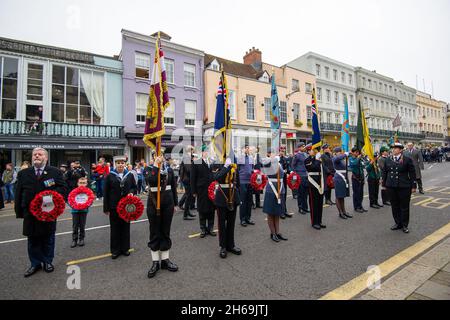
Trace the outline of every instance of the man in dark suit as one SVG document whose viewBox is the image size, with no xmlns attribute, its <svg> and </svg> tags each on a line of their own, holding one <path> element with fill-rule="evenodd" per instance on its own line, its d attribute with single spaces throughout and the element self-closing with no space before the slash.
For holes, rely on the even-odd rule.
<svg viewBox="0 0 450 320">
<path fill-rule="evenodd" d="M 183 157 L 180 167 L 180 179 L 183 185 L 185 192 L 185 201 L 181 200 L 180 201 L 182 204 L 184 201 L 184 213 L 183 220 L 193 220 L 197 216 L 191 213 L 190 211 L 195 203 L 195 198 L 193 198 L 191 187 L 190 174 L 192 166 L 194 149 L 191 145 L 187 149 L 187 153 Z"/>
<path fill-rule="evenodd" d="M 200 237 L 203 238 L 208 234 L 212 236 L 217 236 L 213 229 L 214 229 L 214 220 L 215 208 L 213 203 L 208 196 L 208 188 L 213 181 L 211 166 L 212 164 L 208 154 L 207 145 L 202 145 L 202 159 L 195 159 L 191 171 L 191 177 L 190 177 L 192 192 L 194 196 L 197 200 L 200 224 L 201 232 Z"/>
<path fill-rule="evenodd" d="M 413 161 L 413 162 L 415 169 L 416 181 L 418 185 L 419 191 L 422 194 L 424 194 L 422 182 L 422 179 L 421 170 L 424 170 L 424 161 L 421 152 L 415 148 L 413 143 L 409 143 L 407 144 L 407 148 L 404 152 L 404 155 L 410 157 Z"/>
<path fill-rule="evenodd" d="M 121 199 L 130 194 L 137 194 L 137 182 L 132 172 L 125 173 L 125 166 L 126 156 L 117 156 L 113 158 L 115 167 L 105 179 L 104 187 L 103 210 L 104 213 L 109 216 L 111 232 L 110 240 L 110 244 L 112 259 L 117 259 L 120 255 L 129 256 L 130 242 L 130 223 L 127 222 L 120 218 L 117 212 L 117 206 Z"/>
<path fill-rule="evenodd" d="M 217 207 L 219 223 L 219 229 L 220 257 L 225 259 L 227 256 L 227 251 L 237 255 L 241 255 L 241 249 L 235 246 L 234 233 L 237 207 L 240 203 L 239 190 L 240 190 L 239 179 L 239 172 L 237 169 L 237 165 L 232 163 L 232 161 L 229 157 L 224 164 L 213 164 L 213 180 L 218 182 L 219 184 L 218 188 L 215 193 L 215 206 Z"/>
<path fill-rule="evenodd" d="M 395 224 L 390 230 L 403 230 L 404 233 L 409 233 L 408 225 L 409 223 L 409 217 L 411 193 L 416 191 L 416 183 L 415 168 L 411 158 L 403 155 L 403 145 L 399 143 L 396 143 L 392 146 L 393 150 L 393 155 L 387 158 L 383 170 L 382 187 L 387 190 L 390 196 L 393 218 L 394 216 Z"/>
<path fill-rule="evenodd" d="M 43 268 L 45 272 L 49 273 L 54 271 L 53 263 L 55 243 L 56 222 L 41 222 L 34 217 L 29 210 L 30 203 L 34 199 L 36 195 L 43 191 L 48 190 L 56 191 L 66 198 L 67 188 L 66 184 L 63 179 L 63 173 L 58 169 L 47 165 L 48 161 L 48 153 L 45 149 L 39 148 L 35 148 L 32 153 L 33 166 L 18 173 L 18 177 L 16 193 L 15 210 L 17 218 L 24 219 L 23 224 L 23 235 L 28 237 L 28 255 L 32 266 L 23 274 L 27 278 Z M 47 198 L 46 201 L 51 201 L 51 198 Z"/>
</svg>

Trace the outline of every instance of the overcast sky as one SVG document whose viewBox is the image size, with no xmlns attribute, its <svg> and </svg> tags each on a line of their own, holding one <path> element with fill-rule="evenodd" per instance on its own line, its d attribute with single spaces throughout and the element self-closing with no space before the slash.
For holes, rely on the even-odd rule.
<svg viewBox="0 0 450 320">
<path fill-rule="evenodd" d="M 161 30 L 171 35 L 174 42 L 192 47 L 225 58 L 241 62 L 246 50 L 254 46 L 263 52 L 263 61 L 281 66 L 310 50 L 354 66 L 361 66 L 393 78 L 415 88 L 418 77 L 419 90 L 424 91 L 424 78 L 426 92 L 431 93 L 433 84 L 435 98 L 450 102 L 450 0 L 301 0 L 233 0 L 217 1 L 195 0 L 121 0 L 0 0 L 0 36 L 91 52 L 111 56 L 120 53 L 122 28 L 148 34 Z"/>
</svg>

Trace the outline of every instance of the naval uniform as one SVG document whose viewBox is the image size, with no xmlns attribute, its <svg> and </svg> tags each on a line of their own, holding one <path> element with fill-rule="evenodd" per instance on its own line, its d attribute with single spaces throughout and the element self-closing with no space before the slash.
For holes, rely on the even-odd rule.
<svg viewBox="0 0 450 320">
<path fill-rule="evenodd" d="M 322 162 L 319 160 L 317 160 L 315 156 L 309 156 L 305 161 L 305 166 L 308 173 L 309 191 L 309 198 L 310 210 L 311 222 L 312 226 L 322 226 L 323 199 L 324 201 L 324 171 Z"/>
<path fill-rule="evenodd" d="M 219 243 L 221 248 L 230 251 L 235 248 L 235 242 L 234 235 L 236 215 L 237 206 L 240 204 L 239 189 L 240 189 L 239 182 L 239 172 L 236 167 L 234 174 L 231 173 L 233 165 L 226 167 L 222 164 L 213 164 L 213 180 L 218 182 L 219 186 L 215 192 L 215 204 L 217 208 L 219 232 Z M 230 190 L 231 192 L 231 198 L 230 195 Z"/>
<path fill-rule="evenodd" d="M 416 182 L 415 168 L 412 159 L 402 154 L 396 157 L 394 156 L 387 157 L 383 171 L 383 180 L 382 184 L 387 190 L 389 194 L 391 203 L 392 212 L 395 222 L 398 227 L 407 228 L 409 223 L 410 202 L 412 189 L 416 188 Z"/>
<path fill-rule="evenodd" d="M 161 164 L 160 187 L 160 215 L 157 214 L 157 184 L 159 168 L 155 166 L 148 167 L 149 171 L 146 182 L 149 187 L 149 195 L 147 205 L 147 214 L 150 226 L 150 239 L 148 246 L 152 252 L 152 257 L 156 260 L 153 254 L 161 251 L 161 259 L 164 260 L 168 259 L 168 252 L 172 246 L 172 241 L 170 235 L 171 225 L 174 212 L 174 207 L 178 204 L 176 180 L 172 169 L 165 163 Z M 163 253 L 167 253 L 166 258 Z"/>
<path fill-rule="evenodd" d="M 110 226 L 111 230 L 110 241 L 111 254 L 116 255 L 129 252 L 130 246 L 130 223 L 127 222 L 120 218 L 117 212 L 117 206 L 121 199 L 131 193 L 136 195 L 137 189 L 137 183 L 133 175 L 131 172 L 120 174 L 112 170 L 109 175 L 105 178 L 104 189 L 103 207 L 104 212 L 109 212 Z"/>
<path fill-rule="evenodd" d="M 282 165 L 278 163 L 277 159 L 272 159 L 268 158 L 270 159 L 265 159 L 263 166 L 263 172 L 268 176 L 268 182 L 265 188 L 265 192 L 263 208 L 263 212 L 269 215 L 274 216 L 282 216 L 286 214 L 286 188 L 283 182 L 285 176 Z M 270 168 L 275 168 L 278 166 L 279 168 L 280 176 L 280 194 L 278 197 L 278 176 L 277 171 Z"/>
</svg>

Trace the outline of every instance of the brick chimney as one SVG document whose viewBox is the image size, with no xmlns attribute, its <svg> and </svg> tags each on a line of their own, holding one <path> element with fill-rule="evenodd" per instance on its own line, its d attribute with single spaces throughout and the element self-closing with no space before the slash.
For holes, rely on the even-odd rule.
<svg viewBox="0 0 450 320">
<path fill-rule="evenodd" d="M 243 58 L 244 60 L 244 64 L 249 65 L 250 65 L 256 70 L 261 71 L 262 69 L 262 53 L 259 49 L 255 49 L 255 47 L 252 47 L 245 55 Z"/>
</svg>

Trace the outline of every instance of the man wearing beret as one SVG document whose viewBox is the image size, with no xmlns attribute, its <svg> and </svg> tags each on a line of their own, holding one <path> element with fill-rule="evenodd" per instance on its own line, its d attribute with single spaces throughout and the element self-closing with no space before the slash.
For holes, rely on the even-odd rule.
<svg viewBox="0 0 450 320">
<path fill-rule="evenodd" d="M 305 152 L 306 148 L 304 143 L 300 143 L 298 146 L 298 151 L 292 160 L 291 166 L 292 170 L 296 172 L 301 178 L 301 182 L 297 193 L 297 197 L 299 213 L 306 215 L 305 214 L 309 213 L 308 206 L 308 189 L 309 185 L 308 180 L 308 174 L 305 165 L 305 161 L 308 156 Z M 309 147 L 313 146 L 310 143 L 308 146 Z"/>
<path fill-rule="evenodd" d="M 403 155 L 404 146 L 400 143 L 395 143 L 392 147 L 393 155 L 387 158 L 383 171 L 383 178 L 382 187 L 387 190 L 390 196 L 392 212 L 395 223 L 391 228 L 391 230 L 403 230 L 404 233 L 409 233 L 409 228 L 408 230 L 411 193 L 416 191 L 416 181 L 415 168 L 411 158 Z"/>
<path fill-rule="evenodd" d="M 363 160 L 361 157 L 361 150 L 355 146 L 352 150 L 352 155 L 349 159 L 349 167 L 352 172 L 352 180 L 353 199 L 354 209 L 356 212 L 363 213 L 368 212 L 362 205 L 363 200 L 364 180 L 365 182 Z"/>
</svg>

